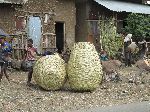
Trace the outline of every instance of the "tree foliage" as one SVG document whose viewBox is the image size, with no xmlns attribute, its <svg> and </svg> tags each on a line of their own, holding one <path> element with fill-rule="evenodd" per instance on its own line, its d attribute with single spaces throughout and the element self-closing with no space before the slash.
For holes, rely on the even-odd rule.
<svg viewBox="0 0 150 112">
<path fill-rule="evenodd" d="M 137 37 L 139 38 L 143 37 L 141 38 L 149 37 L 150 39 L 150 15 L 144 15 L 132 13 L 133 14 L 129 14 L 126 20 L 127 24 L 126 28 L 125 26 L 125 31 L 129 33 L 132 33 L 133 35 L 133 37 Z"/>
<path fill-rule="evenodd" d="M 117 33 L 116 29 L 115 20 L 113 17 L 108 18 L 104 18 L 103 16 L 99 18 L 99 24 L 100 34 L 100 38 L 101 42 L 100 42 L 104 50 L 107 51 L 108 55 L 111 57 L 115 57 L 115 56 L 118 51 L 118 49 L 122 47 L 122 39 L 118 37 L 117 38 Z"/>
</svg>

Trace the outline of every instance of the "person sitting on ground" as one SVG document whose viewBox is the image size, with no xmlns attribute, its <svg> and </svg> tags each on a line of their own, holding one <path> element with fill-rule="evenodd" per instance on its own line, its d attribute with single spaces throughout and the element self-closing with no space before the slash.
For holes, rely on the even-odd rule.
<svg viewBox="0 0 150 112">
<path fill-rule="evenodd" d="M 100 59 L 103 61 L 107 61 L 108 60 L 108 56 L 106 51 L 102 50 L 100 54 Z"/>
<path fill-rule="evenodd" d="M 61 57 L 63 58 L 66 63 L 69 61 L 70 56 L 70 52 L 71 52 L 69 48 L 67 47 L 65 51 L 62 51 Z"/>
</svg>

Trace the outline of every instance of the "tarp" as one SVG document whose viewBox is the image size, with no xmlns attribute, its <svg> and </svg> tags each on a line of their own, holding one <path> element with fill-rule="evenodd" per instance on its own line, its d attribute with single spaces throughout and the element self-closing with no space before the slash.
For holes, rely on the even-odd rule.
<svg viewBox="0 0 150 112">
<path fill-rule="evenodd" d="M 0 37 L 3 36 L 8 37 L 10 36 L 1 29 L 0 30 Z"/>
</svg>

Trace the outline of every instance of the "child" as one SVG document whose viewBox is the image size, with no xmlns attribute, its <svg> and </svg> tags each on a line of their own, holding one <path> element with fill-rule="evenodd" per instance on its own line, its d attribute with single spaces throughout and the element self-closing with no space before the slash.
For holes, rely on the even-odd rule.
<svg viewBox="0 0 150 112">
<path fill-rule="evenodd" d="M 33 70 L 33 66 L 36 60 L 37 51 L 33 46 L 33 40 L 32 39 L 28 39 L 27 43 L 28 41 L 28 43 L 26 51 L 25 60 L 27 63 L 27 67 L 29 71 L 28 76 L 27 85 L 30 86 L 31 85 L 30 81 L 31 82 Z"/>
<path fill-rule="evenodd" d="M 103 50 L 104 51 L 101 51 L 100 55 L 100 59 L 103 61 L 107 61 L 108 59 L 107 52 Z"/>
</svg>

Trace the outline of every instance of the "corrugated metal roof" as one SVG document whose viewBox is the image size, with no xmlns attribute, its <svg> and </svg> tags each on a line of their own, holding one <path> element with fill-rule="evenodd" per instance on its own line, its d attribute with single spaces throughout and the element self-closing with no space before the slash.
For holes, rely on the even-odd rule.
<svg viewBox="0 0 150 112">
<path fill-rule="evenodd" d="M 26 0 L 0 0 L 0 3 L 4 3 L 15 4 L 22 4 L 28 1 Z"/>
<path fill-rule="evenodd" d="M 125 12 L 123 11 L 127 12 L 138 13 L 146 14 L 150 14 L 150 6 L 139 4 L 132 3 L 126 2 L 117 1 L 113 0 L 95 0 L 96 2 L 105 7 L 109 9 L 110 10 L 118 12 Z"/>
</svg>

